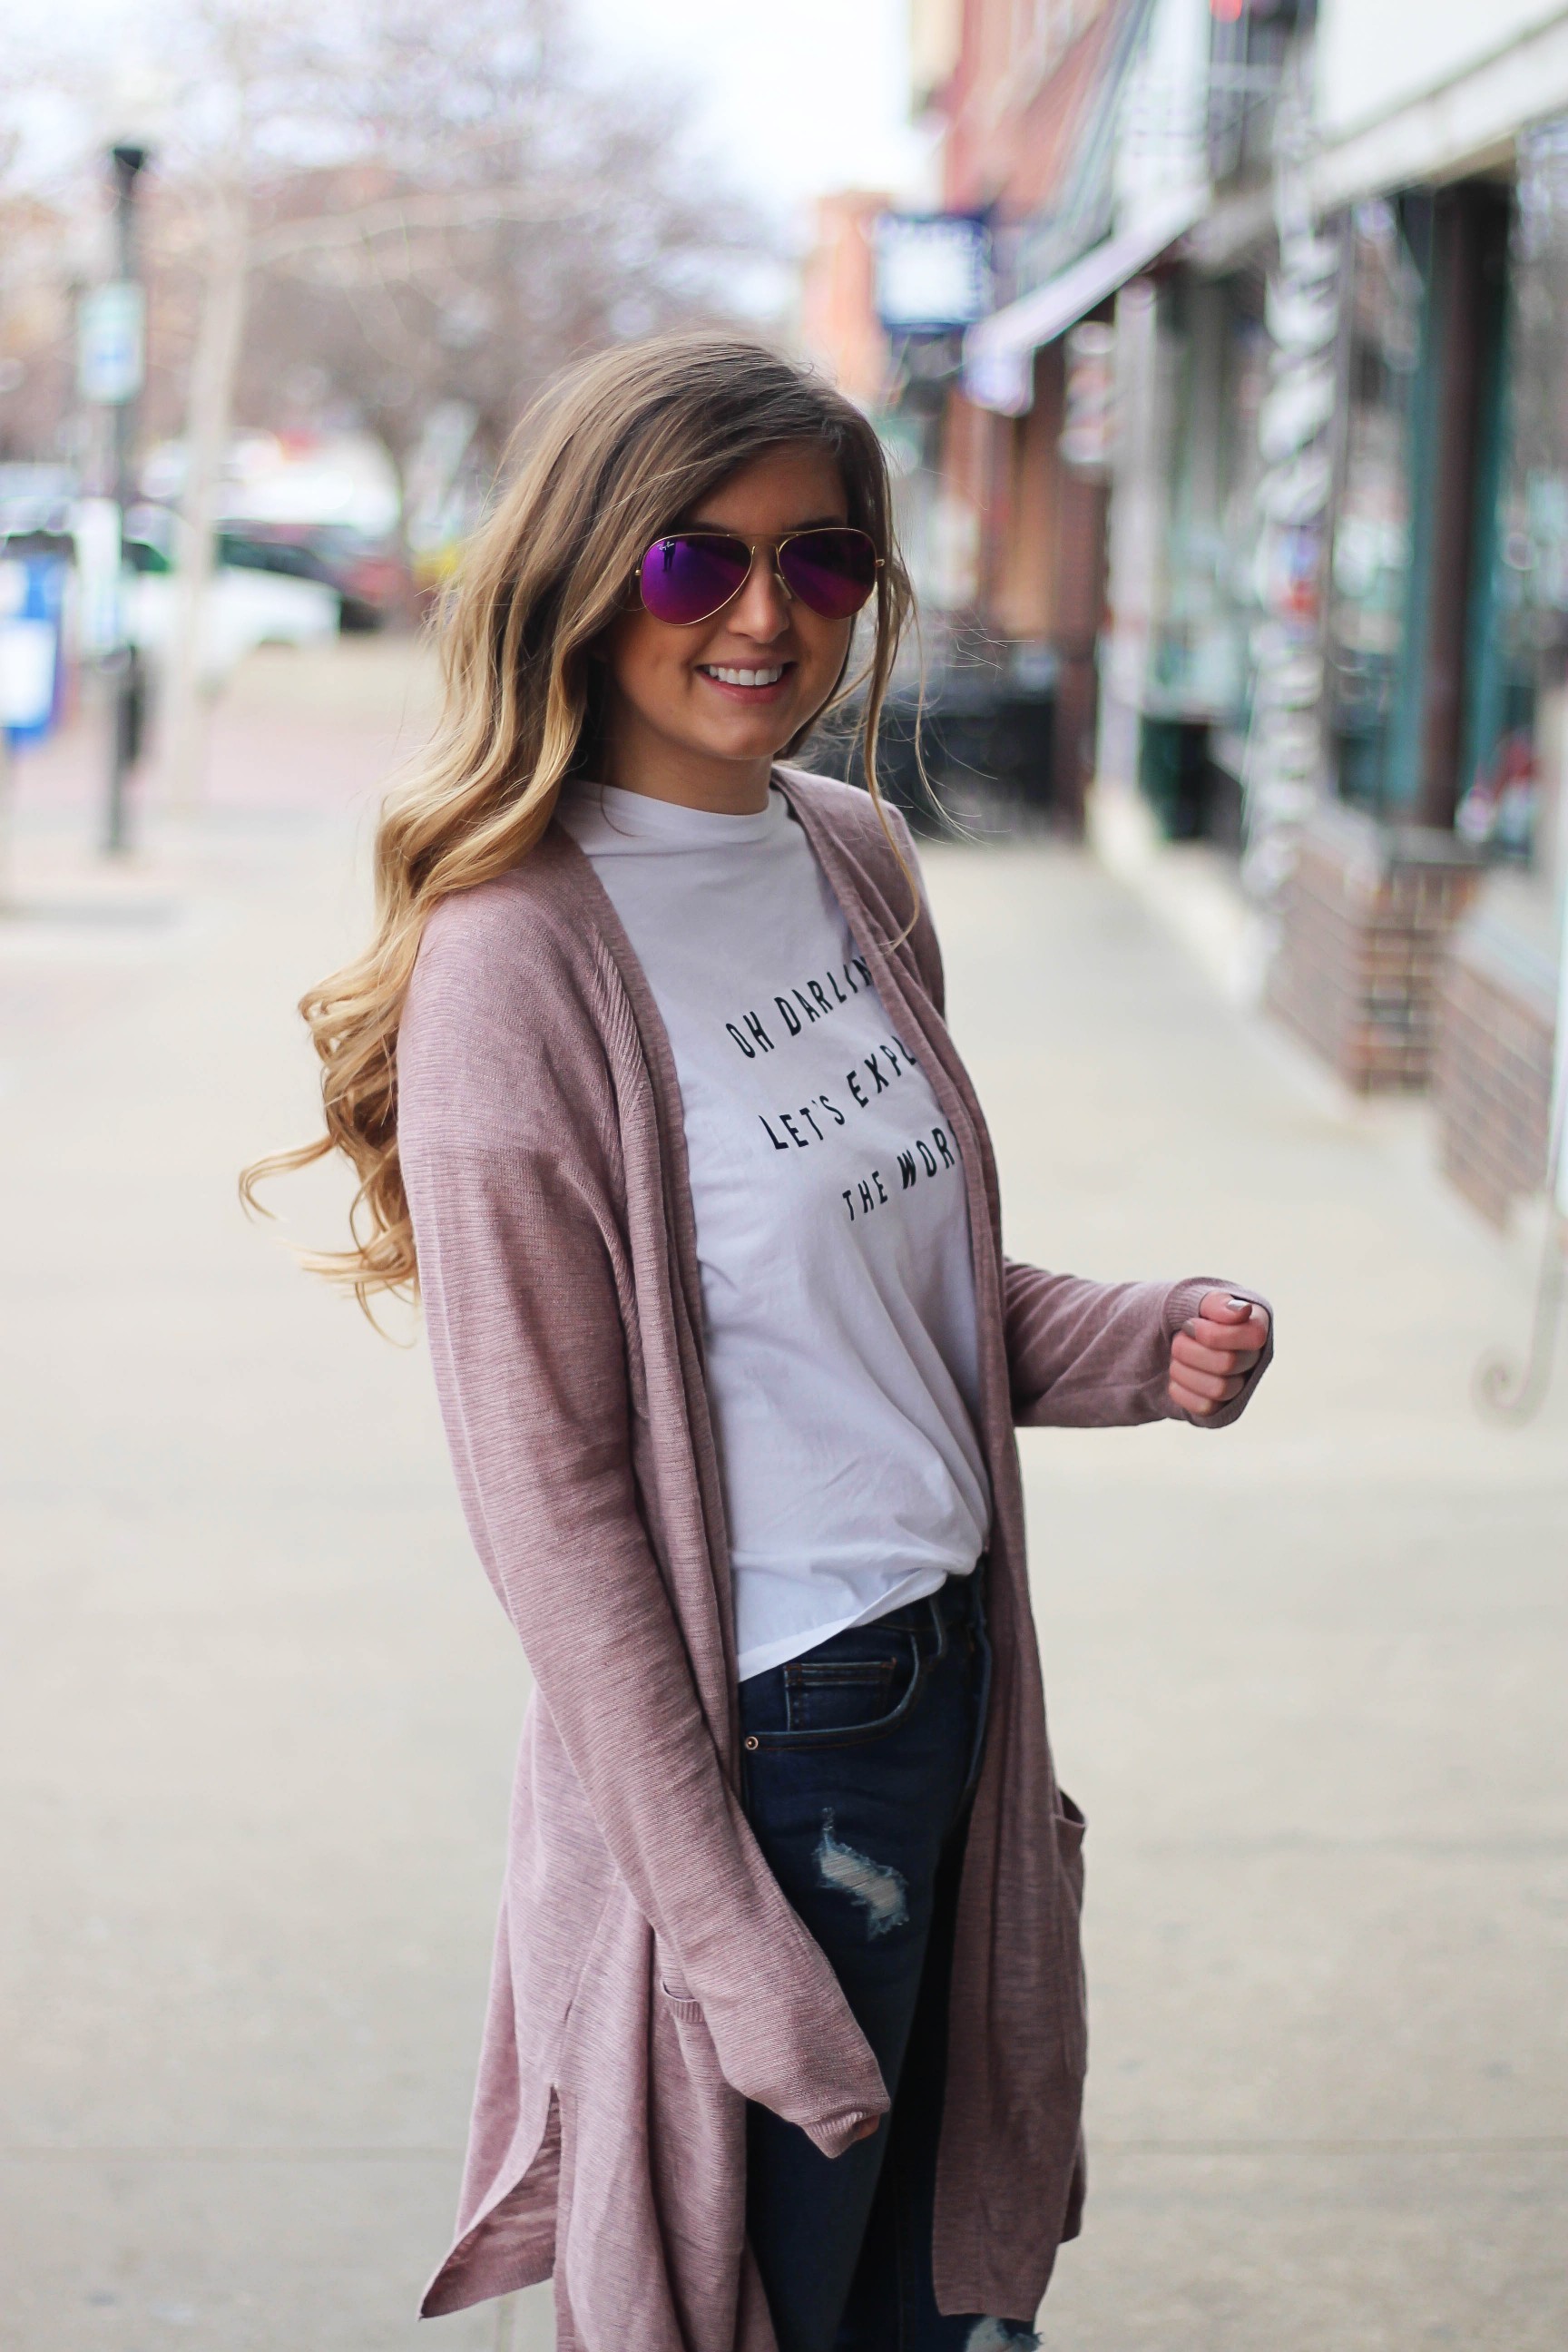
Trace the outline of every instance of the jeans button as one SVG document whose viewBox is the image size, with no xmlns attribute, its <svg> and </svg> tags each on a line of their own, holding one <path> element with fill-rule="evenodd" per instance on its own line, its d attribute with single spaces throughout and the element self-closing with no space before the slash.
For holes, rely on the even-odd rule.
<svg viewBox="0 0 1568 2352">
<path fill-rule="evenodd" d="M 752 1735 L 747 1735 L 743 1741 L 743 1747 L 748 1751 L 756 1751 L 760 1746 L 760 1742 L 757 1737 Z"/>
</svg>

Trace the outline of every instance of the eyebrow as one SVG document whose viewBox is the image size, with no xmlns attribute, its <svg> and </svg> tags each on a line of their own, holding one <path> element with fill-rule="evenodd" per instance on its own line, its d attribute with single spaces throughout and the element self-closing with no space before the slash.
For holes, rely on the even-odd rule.
<svg viewBox="0 0 1568 2352">
<path fill-rule="evenodd" d="M 773 536 L 783 538 L 803 530 L 821 528 L 848 528 L 847 518 L 841 514 L 824 514 L 791 522 Z M 700 513 L 683 526 L 678 525 L 673 528 L 709 529 L 732 531 L 738 536 L 743 535 L 737 525 L 704 520 Z"/>
</svg>

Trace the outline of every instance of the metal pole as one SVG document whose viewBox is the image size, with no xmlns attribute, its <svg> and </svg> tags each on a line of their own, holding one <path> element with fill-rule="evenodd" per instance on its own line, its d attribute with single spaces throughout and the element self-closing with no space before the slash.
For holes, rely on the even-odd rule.
<svg viewBox="0 0 1568 2352">
<path fill-rule="evenodd" d="M 127 847 L 127 779 L 140 754 L 144 701 L 143 667 L 139 648 L 132 643 L 121 619 L 121 641 L 114 658 L 114 690 L 105 840 L 107 854 L 121 855 Z M 137 182 L 148 160 L 148 150 L 136 144 L 118 144 L 110 151 L 114 177 L 117 275 L 122 286 L 135 283 L 137 262 L 135 226 Z M 134 393 L 116 403 L 113 414 L 114 498 L 120 512 L 122 578 L 127 517 L 135 500 L 134 460 L 137 405 Z"/>
</svg>

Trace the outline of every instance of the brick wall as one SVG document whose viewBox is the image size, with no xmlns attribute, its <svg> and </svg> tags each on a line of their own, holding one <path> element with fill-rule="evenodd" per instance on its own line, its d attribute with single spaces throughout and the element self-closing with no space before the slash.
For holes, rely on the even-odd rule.
<svg viewBox="0 0 1568 2352">
<path fill-rule="evenodd" d="M 1449 835 L 1410 827 L 1385 827 L 1351 809 L 1326 803 L 1310 820 L 1282 901 L 1280 936 L 1266 991 L 1269 1008 L 1310 1044 L 1348 1085 L 1361 1092 L 1412 1091 L 1427 1086 L 1434 1065 L 1438 999 L 1449 935 L 1476 892 L 1479 875 L 1475 858 Z"/>
<path fill-rule="evenodd" d="M 1542 1191 L 1547 1176 L 1557 981 L 1551 911 L 1520 882 L 1503 877 L 1490 886 L 1455 936 L 1441 993 L 1435 1092 L 1441 1165 L 1451 1181 L 1492 1223 L 1503 1226 L 1513 1202 Z"/>
</svg>

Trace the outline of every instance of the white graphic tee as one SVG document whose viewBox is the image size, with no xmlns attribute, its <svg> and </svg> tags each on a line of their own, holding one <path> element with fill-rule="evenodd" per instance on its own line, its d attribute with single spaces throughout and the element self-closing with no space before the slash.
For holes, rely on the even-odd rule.
<svg viewBox="0 0 1568 2352">
<path fill-rule="evenodd" d="M 891 1024 L 804 833 L 776 789 L 758 815 L 721 815 L 591 784 L 563 795 L 560 820 L 591 860 L 637 953 L 669 1036 L 681 1094 L 702 1289 L 707 1366 L 731 1538 L 742 1680 L 973 1570 L 986 1541 L 990 1496 L 977 1435 L 977 1323 L 966 1197 L 956 1150 L 918 1060 Z"/>
</svg>

